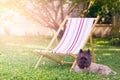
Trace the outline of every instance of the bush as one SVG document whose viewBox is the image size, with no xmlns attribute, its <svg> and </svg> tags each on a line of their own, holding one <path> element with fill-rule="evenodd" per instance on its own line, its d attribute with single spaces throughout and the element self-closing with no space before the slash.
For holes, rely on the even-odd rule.
<svg viewBox="0 0 120 80">
<path fill-rule="evenodd" d="M 112 38 L 109 43 L 112 45 L 116 46 L 120 46 L 120 38 Z"/>
</svg>

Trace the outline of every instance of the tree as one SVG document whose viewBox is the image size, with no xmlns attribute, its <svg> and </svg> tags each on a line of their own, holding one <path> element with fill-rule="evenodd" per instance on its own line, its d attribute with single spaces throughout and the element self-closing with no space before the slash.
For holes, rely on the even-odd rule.
<svg viewBox="0 0 120 80">
<path fill-rule="evenodd" d="M 80 3 L 84 1 L 80 0 L 23 0 L 25 1 L 21 0 L 12 0 L 8 1 L 10 0 L 4 0 L 6 1 L 2 4 L 7 6 L 10 7 L 6 4 L 10 3 L 12 5 L 11 9 L 14 8 L 18 11 L 22 13 L 21 14 L 25 15 L 26 17 L 32 20 L 37 22 L 42 25 L 46 27 L 48 27 L 56 31 L 58 30 L 59 26 L 64 19 L 66 15 L 77 17 L 80 16 L 80 13 L 83 7 L 84 6 Z M 64 31 L 64 30 L 60 33 L 60 38 L 61 36 Z M 86 1 L 88 0 L 84 0 Z"/>
<path fill-rule="evenodd" d="M 21 13 L 34 21 L 35 21 L 42 25 L 46 27 L 48 27 L 56 31 L 58 30 L 59 26 L 64 19 L 66 15 L 74 16 L 72 15 L 74 14 L 71 14 L 74 9 L 78 6 L 79 2 L 76 1 L 78 0 L 70 0 L 72 1 L 66 0 L 24 0 L 26 1 L 21 0 L 17 1 L 18 0 L 12 0 L 15 5 L 17 8 Z M 60 33 L 59 37 L 61 37 L 64 31 L 64 30 Z M 76 11 L 76 13 L 74 12 L 76 15 L 77 13 Z M 19 3 L 20 5 L 17 4 Z M 78 10 L 80 10 L 79 8 Z M 77 16 L 79 16 L 78 14 Z"/>
</svg>

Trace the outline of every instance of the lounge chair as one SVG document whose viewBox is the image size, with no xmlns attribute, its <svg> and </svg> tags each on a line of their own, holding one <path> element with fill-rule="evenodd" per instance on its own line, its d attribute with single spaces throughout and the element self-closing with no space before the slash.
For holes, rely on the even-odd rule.
<svg viewBox="0 0 120 80">
<path fill-rule="evenodd" d="M 89 37 L 90 39 L 90 43 L 92 52 L 92 56 L 93 62 L 96 62 L 95 58 L 93 45 L 92 40 L 92 30 L 95 26 L 95 25 L 97 22 L 99 18 L 100 17 L 94 18 L 70 18 L 67 16 L 64 20 L 62 24 L 60 26 L 58 30 L 54 36 L 46 49 L 47 50 L 37 50 L 37 53 L 41 55 L 40 58 L 35 66 L 35 68 L 37 68 L 44 57 L 48 58 L 48 59 L 52 60 L 61 64 L 72 64 L 71 70 L 72 69 L 73 69 L 76 64 L 76 61 L 72 62 L 66 62 L 62 60 L 63 55 L 68 55 L 74 58 L 76 58 L 76 54 L 78 53 L 80 49 L 83 49 L 88 41 Z M 62 28 L 63 30 L 64 26 L 64 25 L 67 21 L 66 29 L 63 36 L 58 44 L 53 50 L 49 50 L 49 49 L 54 42 L 58 35 Z M 54 58 L 54 57 L 49 55 L 48 53 L 53 53 L 53 54 L 58 56 L 58 58 Z"/>
</svg>

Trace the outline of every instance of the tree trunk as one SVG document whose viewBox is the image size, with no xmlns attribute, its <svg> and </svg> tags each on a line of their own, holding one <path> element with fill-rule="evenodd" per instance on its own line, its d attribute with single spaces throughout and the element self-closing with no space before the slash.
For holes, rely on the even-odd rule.
<svg viewBox="0 0 120 80">
<path fill-rule="evenodd" d="M 120 38 L 120 15 L 115 15 L 113 18 L 113 23 L 112 36 L 114 38 Z"/>
</svg>

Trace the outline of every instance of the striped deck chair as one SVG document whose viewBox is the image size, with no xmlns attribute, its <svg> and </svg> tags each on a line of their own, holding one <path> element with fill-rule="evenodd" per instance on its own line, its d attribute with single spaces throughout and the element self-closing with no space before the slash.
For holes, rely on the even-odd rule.
<svg viewBox="0 0 120 80">
<path fill-rule="evenodd" d="M 95 63 L 94 47 L 93 49 L 92 38 L 91 34 L 92 30 L 92 29 L 95 25 L 97 22 L 99 17 L 95 18 L 70 18 L 66 17 L 62 24 L 61 23 L 60 27 L 56 33 L 57 34 L 53 37 L 46 50 L 37 50 L 38 54 L 42 55 L 41 56 L 36 65 L 35 64 L 35 68 L 37 68 L 44 57 L 45 57 L 59 63 L 64 64 L 73 64 L 71 68 L 72 70 L 76 64 L 76 61 L 72 62 L 66 62 L 62 60 L 62 56 L 60 55 L 64 54 L 69 55 L 74 58 L 76 58 L 76 54 L 80 51 L 79 50 L 84 48 L 89 38 L 90 38 L 90 44 L 92 48 L 92 58 Z M 59 43 L 53 50 L 49 50 L 48 48 L 50 48 L 60 31 L 63 27 L 66 22 L 67 20 L 67 24 L 66 29 L 62 38 Z M 57 59 L 52 56 L 51 56 L 46 53 L 52 53 L 57 55 L 58 57 Z"/>
</svg>

